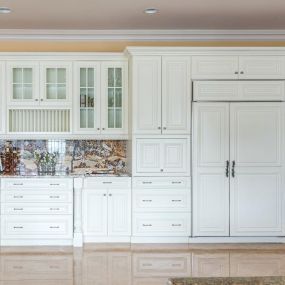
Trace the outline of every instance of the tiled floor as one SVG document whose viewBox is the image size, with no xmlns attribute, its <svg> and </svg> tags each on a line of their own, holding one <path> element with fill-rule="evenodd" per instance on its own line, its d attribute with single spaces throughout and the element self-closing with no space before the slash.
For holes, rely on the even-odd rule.
<svg viewBox="0 0 285 285">
<path fill-rule="evenodd" d="M 131 285 L 165 285 L 169 277 L 183 277 L 192 276 L 196 277 L 231 276 L 276 276 L 285 275 L 285 245 L 189 245 L 141 245 L 125 246 L 127 245 L 89 245 L 83 249 L 63 248 L 1 248 L 0 261 L 0 285 Z"/>
</svg>

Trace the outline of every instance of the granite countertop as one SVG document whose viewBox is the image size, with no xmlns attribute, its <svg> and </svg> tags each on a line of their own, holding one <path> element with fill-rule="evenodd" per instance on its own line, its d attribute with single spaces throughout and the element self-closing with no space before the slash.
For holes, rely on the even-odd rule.
<svg viewBox="0 0 285 285">
<path fill-rule="evenodd" d="M 200 278 L 175 278 L 169 279 L 169 285 L 285 285 L 285 276 L 274 276 L 270 277 L 234 277 Z"/>
</svg>

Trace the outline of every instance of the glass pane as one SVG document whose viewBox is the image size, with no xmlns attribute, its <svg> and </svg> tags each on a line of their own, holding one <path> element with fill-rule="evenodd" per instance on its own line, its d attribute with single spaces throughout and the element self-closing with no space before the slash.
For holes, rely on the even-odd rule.
<svg viewBox="0 0 285 285">
<path fill-rule="evenodd" d="M 108 88 L 108 107 L 114 107 L 114 89 L 112 88 Z"/>
<path fill-rule="evenodd" d="M 108 128 L 114 128 L 114 109 L 108 109 Z"/>
<path fill-rule="evenodd" d="M 84 109 L 80 109 L 80 128 L 85 128 L 87 127 L 86 122 L 86 110 Z"/>
<path fill-rule="evenodd" d="M 17 100 L 21 100 L 22 98 L 22 90 L 23 92 L 22 85 L 20 84 L 13 84 L 13 99 Z"/>
<path fill-rule="evenodd" d="M 87 104 L 88 107 L 94 107 L 94 88 L 88 88 Z"/>
<path fill-rule="evenodd" d="M 56 77 L 56 69 L 54 68 L 47 68 L 46 73 L 46 79 L 47 83 L 56 83 L 57 78 Z"/>
<path fill-rule="evenodd" d="M 122 85 L 122 68 L 116 68 L 115 71 L 116 69 L 115 78 L 115 86 L 117 87 L 121 87 Z"/>
<path fill-rule="evenodd" d="M 33 77 L 32 72 L 32 68 L 24 68 L 23 71 L 23 83 L 30 83 L 31 85 L 32 81 L 32 75 Z"/>
<path fill-rule="evenodd" d="M 89 109 L 88 112 L 88 128 L 94 128 L 94 111 L 93 109 Z"/>
<path fill-rule="evenodd" d="M 122 109 L 116 109 L 115 118 L 115 128 L 122 128 Z"/>
<path fill-rule="evenodd" d="M 115 91 L 115 106 L 118 107 L 122 107 L 122 89 L 120 88 L 116 88 Z"/>
<path fill-rule="evenodd" d="M 108 68 L 108 86 L 110 87 L 114 87 L 114 68 Z"/>
<path fill-rule="evenodd" d="M 80 107 L 84 107 L 88 106 L 86 104 L 86 99 L 87 89 L 85 88 L 80 88 Z"/>
<path fill-rule="evenodd" d="M 85 68 L 80 68 L 80 87 L 86 87 L 86 80 L 87 76 L 86 78 L 87 69 Z"/>
<path fill-rule="evenodd" d="M 57 85 L 55 84 L 51 84 L 47 85 L 46 95 L 47 99 L 53 100 L 57 99 Z"/>
<path fill-rule="evenodd" d="M 22 81 L 22 68 L 13 68 L 13 83 L 21 83 Z"/>
<path fill-rule="evenodd" d="M 57 82 L 60 83 L 66 83 L 66 69 L 64 68 L 58 68 L 57 71 Z"/>
<path fill-rule="evenodd" d="M 94 87 L 94 69 L 92 68 L 88 68 L 88 87 Z"/>
<path fill-rule="evenodd" d="M 58 84 L 57 99 L 63 100 L 66 99 L 66 88 L 64 84 L 60 84 L 59 86 Z"/>
<path fill-rule="evenodd" d="M 23 87 L 23 99 L 33 99 L 33 95 L 32 92 L 33 92 L 32 88 L 32 84 L 25 84 Z"/>
</svg>

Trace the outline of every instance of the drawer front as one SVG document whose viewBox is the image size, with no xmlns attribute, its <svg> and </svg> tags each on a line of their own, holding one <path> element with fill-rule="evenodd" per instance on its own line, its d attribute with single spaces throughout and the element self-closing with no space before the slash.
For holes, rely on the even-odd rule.
<svg viewBox="0 0 285 285">
<path fill-rule="evenodd" d="M 191 253 L 177 253 L 173 254 L 169 253 L 160 253 L 152 254 L 138 253 L 133 255 L 133 275 L 136 277 L 179 277 L 183 276 L 183 277 L 191 275 Z"/>
<path fill-rule="evenodd" d="M 102 189 L 103 188 L 131 188 L 131 178 L 129 177 L 91 177 L 89 178 L 85 178 L 84 181 L 84 188 L 92 189 L 93 188 L 98 188 L 98 187 Z"/>
<path fill-rule="evenodd" d="M 73 192 L 72 190 L 66 191 L 60 191 L 54 190 L 56 191 L 38 190 L 3 190 L 1 193 L 1 201 L 2 203 L 6 203 L 13 202 L 11 203 L 34 202 L 59 203 L 72 203 L 73 199 Z"/>
<path fill-rule="evenodd" d="M 137 188 L 148 189 L 146 188 L 155 189 L 160 189 L 171 188 L 176 189 L 180 188 L 181 189 L 190 187 L 191 185 L 190 177 L 135 177 L 132 182 L 133 186 L 133 188 Z"/>
<path fill-rule="evenodd" d="M 137 190 L 133 191 L 133 212 L 158 211 L 162 212 L 165 211 L 183 212 L 188 211 L 190 212 L 191 198 L 191 194 L 190 189 L 180 190 L 181 189 L 173 190 L 172 189 L 164 190 L 149 189 L 147 190 Z"/>
<path fill-rule="evenodd" d="M 72 189 L 73 187 L 73 179 L 71 178 L 16 178 L 12 179 L 8 178 L 3 178 L 5 179 L 1 179 L 1 189 L 9 189 L 13 190 L 24 189 L 34 189 L 36 188 L 37 190 L 42 189 Z"/>
<path fill-rule="evenodd" d="M 72 255 L 63 255 L 59 256 L 55 255 L 48 256 L 34 255 L 29 254 L 29 255 L 11 255 L 1 255 L 1 278 L 4 280 L 19 280 L 19 281 L 31 279 L 38 280 L 52 280 L 54 279 L 59 280 L 72 279 L 73 275 L 73 259 Z"/>
<path fill-rule="evenodd" d="M 1 223 L 2 239 L 29 239 L 33 238 L 48 239 L 71 239 L 73 236 L 73 215 L 59 216 L 52 216 L 54 217 L 37 215 L 23 216 L 17 215 L 11 216 L 3 215 L 1 218 Z"/>
<path fill-rule="evenodd" d="M 39 214 L 56 215 L 60 215 L 58 214 L 65 215 L 72 214 L 73 212 L 73 206 L 71 203 L 67 204 L 55 203 L 57 204 L 41 203 L 42 204 L 34 203 L 3 203 L 1 206 L 1 214 L 3 215 L 7 215 L 7 214 L 11 215 L 26 214 Z"/>
<path fill-rule="evenodd" d="M 179 236 L 183 237 L 191 235 L 191 213 L 143 213 L 137 213 L 133 215 L 133 236 L 154 236 L 152 237 L 167 236 L 169 237 L 174 236 Z"/>
</svg>

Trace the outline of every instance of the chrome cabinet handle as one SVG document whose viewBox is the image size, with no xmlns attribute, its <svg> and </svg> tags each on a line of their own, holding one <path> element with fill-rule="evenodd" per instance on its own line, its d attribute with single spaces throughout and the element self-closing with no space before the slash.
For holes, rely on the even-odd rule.
<svg viewBox="0 0 285 285">
<path fill-rule="evenodd" d="M 110 198 L 112 195 L 113 194 L 109 194 Z"/>
<path fill-rule="evenodd" d="M 228 159 L 226 162 L 226 172 L 225 173 L 226 177 L 229 177 L 229 171 L 230 163 Z"/>
<path fill-rule="evenodd" d="M 152 184 L 152 182 L 150 181 L 143 181 L 142 184 Z"/>
<path fill-rule="evenodd" d="M 235 162 L 233 159 L 232 164 L 232 176 L 234 179 L 235 175 Z"/>
<path fill-rule="evenodd" d="M 161 127 L 159 125 L 158 129 L 161 130 Z"/>
<path fill-rule="evenodd" d="M 177 200 L 173 199 L 172 202 L 181 202 L 183 200 Z"/>
<path fill-rule="evenodd" d="M 103 181 L 103 184 L 112 184 L 112 181 Z"/>
<path fill-rule="evenodd" d="M 50 208 L 50 211 L 59 211 L 61 209 L 59 208 Z"/>
<path fill-rule="evenodd" d="M 183 225 L 180 224 L 172 224 L 173 227 L 179 227 Z"/>
<path fill-rule="evenodd" d="M 23 186 L 23 183 L 13 183 L 14 186 Z"/>
<path fill-rule="evenodd" d="M 23 229 L 23 226 L 15 226 L 12 228 L 17 229 Z"/>
<path fill-rule="evenodd" d="M 59 196 L 49 196 L 49 198 L 53 199 L 54 198 L 58 199 L 59 198 L 61 197 Z"/>
<path fill-rule="evenodd" d="M 172 181 L 172 184 L 181 184 L 183 182 L 179 181 Z"/>
<path fill-rule="evenodd" d="M 57 183 L 50 183 L 50 186 L 59 186 L 61 184 Z"/>
<path fill-rule="evenodd" d="M 160 169 L 161 172 L 163 172 L 163 169 Z"/>
<path fill-rule="evenodd" d="M 108 195 L 104 194 L 102 195 L 105 197 Z"/>
<path fill-rule="evenodd" d="M 240 74 L 244 74 L 244 71 L 241 71 Z"/>
<path fill-rule="evenodd" d="M 238 74 L 238 71 L 235 71 L 234 74 Z"/>
<path fill-rule="evenodd" d="M 19 195 L 15 195 L 12 197 L 18 199 L 19 198 L 23 198 L 23 196 Z"/>
<path fill-rule="evenodd" d="M 35 101 L 40 101 L 37 99 L 35 99 Z"/>
<path fill-rule="evenodd" d="M 17 211 L 23 211 L 23 208 L 15 208 L 12 210 Z"/>
<path fill-rule="evenodd" d="M 144 199 L 141 201 L 146 202 L 152 202 L 152 200 Z"/>
<path fill-rule="evenodd" d="M 57 226 L 51 226 L 48 228 L 53 229 L 59 229 L 61 227 Z"/>
<path fill-rule="evenodd" d="M 153 225 L 151 224 L 143 224 L 143 227 L 151 227 Z"/>
<path fill-rule="evenodd" d="M 165 130 L 168 128 L 164 127 L 162 128 Z"/>
</svg>

